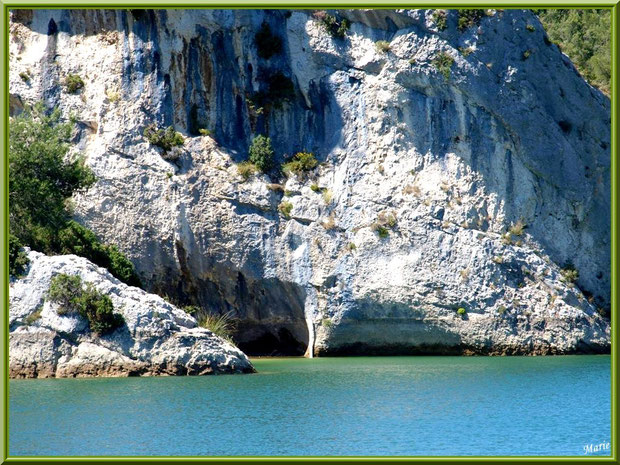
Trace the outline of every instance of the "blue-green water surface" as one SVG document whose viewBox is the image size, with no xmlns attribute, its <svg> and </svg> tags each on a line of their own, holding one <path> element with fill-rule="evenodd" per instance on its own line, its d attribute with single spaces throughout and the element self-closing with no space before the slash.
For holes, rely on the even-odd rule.
<svg viewBox="0 0 620 465">
<path fill-rule="evenodd" d="M 258 374 L 193 377 L 21 380 L 10 380 L 9 431 L 9 456 L 26 455 L 584 455 L 584 446 L 610 442 L 610 356 L 567 356 L 563 357 L 383 357 L 254 359 Z"/>
</svg>

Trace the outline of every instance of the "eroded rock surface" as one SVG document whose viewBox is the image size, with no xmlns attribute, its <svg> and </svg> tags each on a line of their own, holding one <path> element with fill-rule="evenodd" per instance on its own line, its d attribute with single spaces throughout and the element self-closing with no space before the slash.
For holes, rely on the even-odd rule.
<svg viewBox="0 0 620 465">
<path fill-rule="evenodd" d="M 26 276 L 10 283 L 9 322 L 9 375 L 13 378 L 30 378 L 108 376 L 193 375 L 228 373 L 252 373 L 254 369 L 245 355 L 233 345 L 206 329 L 197 326 L 194 318 L 157 296 L 119 282 L 104 269 L 98 267 L 83 258 L 70 255 L 49 257 L 36 252 L 29 252 L 31 262 Z M 109 335 L 97 336 L 89 330 L 87 320 L 78 315 L 58 315 L 58 305 L 46 299 L 51 279 L 59 273 L 79 275 L 84 282 L 93 284 L 98 291 L 110 297 L 116 312 L 122 314 L 126 324 Z"/>
</svg>

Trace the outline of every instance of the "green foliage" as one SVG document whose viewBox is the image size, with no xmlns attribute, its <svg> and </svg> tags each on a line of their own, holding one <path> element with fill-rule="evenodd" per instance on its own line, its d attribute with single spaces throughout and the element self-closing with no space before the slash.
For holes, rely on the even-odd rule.
<svg viewBox="0 0 620 465">
<path fill-rule="evenodd" d="M 579 273 L 577 269 L 573 265 L 569 263 L 566 267 L 561 270 L 562 279 L 565 283 L 572 284 L 576 282 L 579 278 Z"/>
<path fill-rule="evenodd" d="M 124 325 L 124 318 L 119 314 L 114 312 L 113 303 L 109 297 L 98 292 L 91 283 L 83 284 L 80 276 L 72 276 L 64 274 L 58 274 L 51 280 L 47 298 L 51 301 L 59 304 L 58 314 L 62 315 L 73 313 L 77 313 L 88 320 L 90 330 L 99 335 L 105 335 Z"/>
<path fill-rule="evenodd" d="M 462 316 L 466 314 L 467 313 L 465 308 L 461 307 L 459 309 L 458 307 L 457 314 L 461 316 Z"/>
<path fill-rule="evenodd" d="M 569 56 L 577 68 L 587 81 L 609 96 L 611 80 L 611 11 L 607 9 L 545 9 L 536 11 L 551 41 L 558 44 L 564 53 Z"/>
<path fill-rule="evenodd" d="M 27 325 L 30 325 L 41 318 L 42 311 L 42 307 L 39 307 L 25 318 L 23 322 Z"/>
<path fill-rule="evenodd" d="M 382 53 L 386 53 L 390 51 L 390 43 L 384 40 L 380 40 L 375 42 L 375 45 L 378 52 Z"/>
<path fill-rule="evenodd" d="M 268 59 L 275 55 L 280 54 L 282 50 L 282 42 L 281 38 L 273 34 L 269 25 L 265 22 L 263 22 L 259 31 L 255 36 L 255 43 L 259 56 L 264 59 Z"/>
<path fill-rule="evenodd" d="M 68 140 L 71 135 L 73 123 L 60 123 L 60 110 L 54 110 L 47 116 L 41 103 L 32 108 L 28 108 L 20 115 L 11 119 L 9 127 L 9 200 L 10 204 L 9 215 L 10 232 L 13 237 L 10 258 L 11 273 L 18 272 L 26 256 L 18 254 L 22 244 L 47 254 L 59 253 L 80 255 L 107 269 L 119 279 L 131 285 L 140 285 L 132 263 L 114 246 L 103 246 L 91 231 L 71 220 L 67 202 L 73 193 L 83 191 L 95 182 L 95 178 L 91 170 L 84 165 L 83 158 L 78 157 L 72 161 L 65 161 L 69 148 Z"/>
<path fill-rule="evenodd" d="M 185 312 L 193 316 L 199 313 L 200 309 L 200 307 L 192 305 L 188 305 L 190 306 L 185 306 L 183 309 Z"/>
<path fill-rule="evenodd" d="M 66 227 L 58 232 L 59 246 L 58 252 L 64 254 L 75 254 L 86 258 L 97 265 L 108 269 L 113 276 L 129 285 L 140 287 L 141 283 L 133 264 L 115 245 L 104 245 L 97 238 L 93 232 L 74 221 L 69 221 Z"/>
<path fill-rule="evenodd" d="M 278 206 L 278 210 L 282 213 L 285 218 L 289 219 L 293 206 L 292 202 L 284 201 Z"/>
<path fill-rule="evenodd" d="M 20 72 L 19 75 L 20 78 L 25 82 L 29 82 L 30 80 L 30 75 L 28 73 L 24 72 Z"/>
<path fill-rule="evenodd" d="M 299 152 L 293 156 L 292 160 L 282 165 L 282 169 L 284 173 L 288 176 L 292 174 L 298 175 L 298 176 L 305 172 L 309 171 L 315 168 L 319 164 L 315 157 L 313 153 L 307 152 Z"/>
<path fill-rule="evenodd" d="M 69 74 L 65 79 L 64 83 L 66 91 L 71 94 L 73 94 L 84 87 L 84 83 L 82 79 L 79 75 L 73 74 Z"/>
<path fill-rule="evenodd" d="M 208 314 L 201 316 L 198 320 L 198 325 L 209 330 L 215 334 L 231 343 L 233 343 L 231 335 L 235 328 L 235 325 L 229 313 L 218 315 Z"/>
<path fill-rule="evenodd" d="M 445 10 L 435 10 L 432 15 L 432 18 L 436 25 L 438 29 L 438 30 L 442 31 L 446 29 L 447 25 L 447 15 Z"/>
<path fill-rule="evenodd" d="M 469 56 L 475 50 L 471 47 L 458 47 L 459 52 L 465 57 Z"/>
<path fill-rule="evenodd" d="M 57 313 L 63 315 L 75 313 L 79 313 L 83 288 L 81 277 L 77 275 L 57 274 L 51 281 L 47 296 L 49 300 L 58 304 L 59 306 Z"/>
<path fill-rule="evenodd" d="M 433 66 L 444 76 L 447 81 L 450 77 L 451 71 L 451 67 L 455 59 L 445 52 L 440 52 L 432 61 Z"/>
<path fill-rule="evenodd" d="M 373 223 L 372 227 L 373 231 L 377 232 L 378 236 L 383 239 L 389 237 L 389 230 L 384 226 L 377 223 Z"/>
<path fill-rule="evenodd" d="M 19 277 L 23 275 L 29 263 L 29 260 L 25 252 L 21 243 L 18 238 L 11 234 L 9 234 L 9 276 Z"/>
<path fill-rule="evenodd" d="M 377 233 L 380 238 L 385 238 L 389 237 L 389 231 L 395 228 L 397 221 L 396 217 L 393 213 L 389 213 L 381 212 L 378 216 L 376 221 L 371 225 L 371 229 Z"/>
<path fill-rule="evenodd" d="M 345 18 L 340 20 L 334 16 L 329 14 L 322 10 L 314 13 L 314 17 L 318 19 L 321 24 L 329 35 L 334 38 L 343 39 L 346 35 L 347 30 L 350 28 L 350 22 Z"/>
<path fill-rule="evenodd" d="M 331 319 L 329 318 L 323 318 L 321 322 L 321 325 L 326 328 L 328 329 L 333 327 L 333 323 Z"/>
<path fill-rule="evenodd" d="M 315 183 L 311 185 L 310 188 L 313 192 L 320 192 L 320 186 L 319 188 L 318 184 Z"/>
<path fill-rule="evenodd" d="M 480 9 L 459 9 L 458 28 L 460 32 L 464 31 L 469 28 L 478 24 L 484 15 L 484 10 Z"/>
<path fill-rule="evenodd" d="M 208 129 L 202 128 L 201 127 L 198 131 L 200 135 L 204 136 L 208 136 L 211 137 L 212 135 L 212 131 Z"/>
<path fill-rule="evenodd" d="M 33 107 L 27 107 L 21 115 L 11 118 L 9 126 L 9 218 L 10 232 L 24 245 L 45 253 L 58 252 L 57 234 L 67 223 L 70 213 L 66 206 L 66 201 L 73 193 L 85 190 L 95 182 L 95 178 L 91 170 L 85 166 L 83 157 L 76 157 L 71 161 L 65 159 L 70 147 L 68 141 L 72 133 L 73 123 L 64 123 L 60 121 L 60 111 L 56 109 L 47 115 L 43 104 L 38 104 Z"/>
<path fill-rule="evenodd" d="M 165 154 L 174 147 L 184 145 L 184 139 L 182 135 L 174 130 L 172 126 L 165 128 L 157 128 L 155 124 L 152 124 L 146 127 L 143 134 L 150 144 L 157 146 L 163 149 Z"/>
<path fill-rule="evenodd" d="M 522 60 L 524 61 L 528 59 L 531 55 L 532 51 L 528 49 L 529 50 L 525 50 L 522 55 Z"/>
<path fill-rule="evenodd" d="M 505 306 L 501 305 L 497 308 L 497 310 L 498 314 L 503 315 L 505 314 L 506 310 L 507 310 Z"/>
<path fill-rule="evenodd" d="M 262 135 L 258 135 L 253 139 L 249 149 L 249 161 L 255 165 L 261 172 L 267 172 L 272 168 L 273 164 L 274 152 L 272 148 L 270 138 Z"/>
<path fill-rule="evenodd" d="M 526 24 L 526 28 L 529 32 L 533 32 L 535 31 L 535 27 L 533 25 L 529 24 L 527 26 Z"/>
<path fill-rule="evenodd" d="M 357 248 L 355 243 L 351 242 L 347 245 L 348 250 L 352 251 L 357 249 L 355 248 Z"/>
<path fill-rule="evenodd" d="M 240 174 L 244 181 L 246 181 L 253 175 L 257 172 L 257 166 L 252 163 L 248 161 L 247 161 L 237 164 L 237 169 L 239 174 Z"/>
</svg>

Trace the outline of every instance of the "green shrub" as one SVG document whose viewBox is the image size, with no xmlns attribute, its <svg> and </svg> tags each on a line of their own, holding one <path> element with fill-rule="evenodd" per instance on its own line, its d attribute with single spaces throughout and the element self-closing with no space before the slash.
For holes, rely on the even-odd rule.
<svg viewBox="0 0 620 465">
<path fill-rule="evenodd" d="M 183 307 L 183 310 L 190 315 L 194 316 L 195 315 L 199 313 L 200 309 L 200 307 L 192 305 L 191 305 Z"/>
<path fill-rule="evenodd" d="M 440 52 L 432 61 L 433 66 L 442 74 L 447 81 L 450 77 L 451 71 L 451 67 L 454 62 L 454 58 L 445 52 Z"/>
<path fill-rule="evenodd" d="M 572 284 L 576 282 L 579 278 L 579 273 L 577 269 L 571 264 L 567 264 L 566 267 L 561 270 L 562 279 L 565 283 Z"/>
<path fill-rule="evenodd" d="M 29 260 L 25 252 L 21 243 L 18 238 L 11 234 L 9 234 L 9 276 L 19 277 L 23 275 L 29 263 Z"/>
<path fill-rule="evenodd" d="M 64 274 L 57 274 L 51 281 L 47 296 L 50 301 L 59 304 L 58 314 L 62 315 L 73 313 L 77 313 L 88 320 L 90 330 L 99 335 L 105 335 L 124 325 L 124 318 L 119 314 L 114 312 L 113 303 L 109 297 L 98 292 L 91 283 L 83 284 L 80 276 L 72 276 Z"/>
<path fill-rule="evenodd" d="M 154 145 L 163 149 L 165 154 L 174 147 L 184 145 L 184 139 L 182 135 L 174 130 L 172 126 L 165 128 L 157 128 L 155 124 L 151 124 L 146 127 L 143 134 L 150 144 Z"/>
<path fill-rule="evenodd" d="M 506 310 L 507 310 L 505 306 L 501 305 L 497 308 L 497 310 L 498 314 L 503 315 L 505 314 Z"/>
<path fill-rule="evenodd" d="M 208 136 L 211 137 L 212 135 L 212 131 L 208 129 L 202 128 L 201 128 L 198 130 L 200 135 L 204 136 Z"/>
<path fill-rule="evenodd" d="M 28 73 L 24 72 L 20 72 L 19 75 L 20 78 L 25 82 L 29 82 L 30 80 L 30 75 Z"/>
<path fill-rule="evenodd" d="M 473 53 L 474 49 L 471 47 L 459 47 L 458 49 L 462 55 L 462 56 L 466 57 Z"/>
<path fill-rule="evenodd" d="M 533 32 L 535 31 L 535 27 L 533 25 L 529 24 L 526 27 L 526 28 L 529 32 Z"/>
<path fill-rule="evenodd" d="M 74 122 L 60 122 L 61 113 L 57 108 L 48 114 L 43 104 L 38 104 L 33 107 L 27 106 L 21 114 L 10 119 L 9 128 L 9 223 L 10 231 L 23 245 L 44 253 L 59 253 L 58 231 L 66 225 L 70 215 L 66 202 L 74 193 L 84 191 L 96 181 L 91 170 L 85 166 L 83 157 L 77 156 L 70 160 L 67 156 L 70 147 L 68 143 L 71 137 Z"/>
<path fill-rule="evenodd" d="M 328 329 L 333 327 L 333 323 L 331 319 L 329 318 L 323 318 L 321 322 L 321 325 L 326 328 Z"/>
<path fill-rule="evenodd" d="M 282 165 L 282 170 L 288 177 L 292 174 L 298 175 L 298 176 L 305 172 L 309 171 L 315 168 L 319 164 L 315 157 L 313 153 L 305 152 L 299 152 L 293 156 L 292 160 Z"/>
<path fill-rule="evenodd" d="M 272 148 L 270 138 L 262 135 L 258 135 L 253 139 L 249 149 L 249 161 L 255 165 L 261 172 L 267 172 L 272 168 L 273 164 L 274 152 Z"/>
<path fill-rule="evenodd" d="M 257 172 L 257 168 L 253 163 L 246 161 L 238 164 L 237 163 L 237 168 L 238 172 L 244 180 L 245 181 L 246 181 Z"/>
<path fill-rule="evenodd" d="M 30 325 L 41 318 L 42 311 L 42 307 L 39 307 L 25 318 L 23 322 L 27 325 Z"/>
<path fill-rule="evenodd" d="M 528 49 L 529 50 L 525 50 L 522 55 L 522 59 L 523 61 L 527 59 L 531 56 L 532 51 Z"/>
<path fill-rule="evenodd" d="M 484 10 L 480 9 L 459 9 L 458 27 L 459 31 L 464 31 L 469 28 L 478 24 L 484 15 Z"/>
<path fill-rule="evenodd" d="M 63 254 L 75 254 L 86 258 L 97 265 L 106 268 L 113 276 L 129 285 L 134 286 L 141 287 L 141 283 L 133 264 L 115 245 L 104 245 L 97 238 L 93 232 L 74 221 L 69 221 L 66 227 L 59 231 L 58 235 L 59 243 L 59 252 Z"/>
<path fill-rule="evenodd" d="M 259 31 L 255 36 L 255 43 L 259 57 L 264 59 L 268 59 L 275 55 L 280 54 L 282 50 L 282 42 L 281 38 L 273 34 L 269 25 L 265 22 L 263 22 Z"/>
<path fill-rule="evenodd" d="M 289 219 L 293 206 L 292 202 L 284 201 L 278 206 L 278 210 L 282 213 L 285 218 Z"/>
<path fill-rule="evenodd" d="M 310 188 L 313 192 L 320 192 L 320 186 L 319 188 L 318 184 L 315 183 L 311 185 Z"/>
<path fill-rule="evenodd" d="M 544 36 L 548 44 L 555 43 L 561 46 L 562 50 L 572 61 L 583 76 L 593 85 L 609 96 L 611 80 L 611 33 L 611 10 L 607 9 L 544 9 L 536 11 L 549 37 Z"/>
<path fill-rule="evenodd" d="M 391 213 L 389 214 L 382 211 L 378 216 L 376 221 L 371 225 L 371 229 L 377 233 L 380 238 L 385 238 L 389 237 L 389 231 L 395 227 L 397 223 L 397 220 L 395 215 Z"/>
<path fill-rule="evenodd" d="M 329 14 L 324 11 L 316 11 L 313 16 L 318 19 L 321 24 L 329 35 L 334 38 L 343 39 L 346 35 L 347 30 L 350 28 L 350 24 L 348 20 L 344 18 L 340 20 L 334 16 Z"/>
<path fill-rule="evenodd" d="M 198 325 L 209 330 L 216 335 L 226 340 L 231 343 L 234 343 L 232 339 L 231 335 L 235 328 L 235 325 L 229 313 L 218 315 L 208 314 L 201 316 L 198 320 Z"/>
<path fill-rule="evenodd" d="M 84 87 L 84 83 L 82 79 L 79 75 L 69 74 L 65 79 L 64 83 L 67 93 L 73 94 Z"/>
<path fill-rule="evenodd" d="M 356 250 L 357 247 L 356 247 L 355 243 L 352 242 L 348 243 L 347 248 L 347 249 L 351 251 Z"/>
<path fill-rule="evenodd" d="M 380 40 L 374 43 L 378 52 L 382 53 L 386 53 L 390 51 L 390 43 L 384 40 Z"/>
<path fill-rule="evenodd" d="M 462 316 L 466 314 L 467 313 L 465 308 L 461 307 L 459 309 L 458 307 L 457 314 L 461 316 Z"/>
<path fill-rule="evenodd" d="M 432 15 L 432 18 L 436 25 L 438 30 L 442 31 L 446 29 L 447 25 L 447 15 L 445 10 L 435 10 Z"/>
<path fill-rule="evenodd" d="M 373 223 L 372 227 L 373 231 L 377 232 L 378 236 L 383 239 L 389 237 L 389 230 L 384 226 L 377 223 Z"/>
<path fill-rule="evenodd" d="M 60 315 L 75 313 L 79 313 L 83 288 L 81 277 L 77 275 L 57 274 L 51 281 L 47 296 L 49 300 L 58 304 L 59 306 L 57 313 Z"/>
</svg>

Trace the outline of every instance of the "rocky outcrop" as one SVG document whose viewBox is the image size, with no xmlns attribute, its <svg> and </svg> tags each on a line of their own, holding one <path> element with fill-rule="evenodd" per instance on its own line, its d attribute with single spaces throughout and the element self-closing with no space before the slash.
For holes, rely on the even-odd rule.
<svg viewBox="0 0 620 465">
<path fill-rule="evenodd" d="M 26 276 L 10 283 L 9 322 L 9 377 L 15 378 L 81 377 L 98 376 L 200 375 L 226 373 L 252 373 L 254 369 L 245 355 L 234 346 L 206 329 L 197 326 L 194 318 L 159 297 L 120 282 L 103 269 L 82 258 L 70 255 L 49 257 L 36 252 L 29 252 L 30 265 Z M 122 314 L 126 323 L 111 334 L 99 337 L 88 329 L 88 321 L 76 314 L 59 315 L 57 305 L 46 298 L 51 279 L 59 273 L 79 275 L 84 282 L 92 283 L 98 291 L 110 297 L 116 312 Z"/>
<path fill-rule="evenodd" d="M 610 100 L 586 83 L 559 49 L 549 42 L 538 19 L 528 10 L 491 11 L 475 26 L 458 31 L 456 10 L 447 13 L 447 29 L 438 31 L 431 10 L 362 10 L 334 12 L 352 21 L 346 39 L 331 38 L 309 11 L 225 10 L 39 10 L 12 14 L 10 88 L 15 104 L 42 99 L 81 120 L 75 141 L 99 181 L 75 201 L 76 218 L 130 256 L 148 289 L 173 295 L 206 311 L 231 312 L 240 321 L 235 339 L 247 353 L 323 354 L 372 353 L 561 353 L 609 351 L 609 322 L 597 313 L 610 303 Z M 303 178 L 259 175 L 244 182 L 234 164 L 245 159 L 252 136 L 261 133 L 271 136 L 279 161 L 300 150 L 314 151 L 322 165 Z M 187 137 L 176 162 L 167 161 L 143 138 L 143 128 L 152 123 L 173 125 Z M 294 91 L 284 103 L 261 112 L 251 103 L 253 96 L 269 91 L 270 79 L 277 72 L 290 79 Z M 254 37 L 264 22 L 281 41 L 282 51 L 266 60 L 258 55 Z M 68 73 L 80 74 L 86 87 L 76 95 L 66 94 L 61 83 Z M 571 262 L 580 273 L 576 286 L 562 277 L 562 270 Z M 504 238 L 505 231 L 520 221 L 527 225 L 522 234 Z M 277 210 L 282 201 L 291 203 L 290 218 Z M 376 49 L 378 39 L 391 42 L 387 52 Z M 199 135 L 198 128 L 210 128 L 214 137 Z M 26 82 L 18 74 L 28 69 L 33 76 Z M 376 223 L 389 225 L 380 238 Z"/>
</svg>

